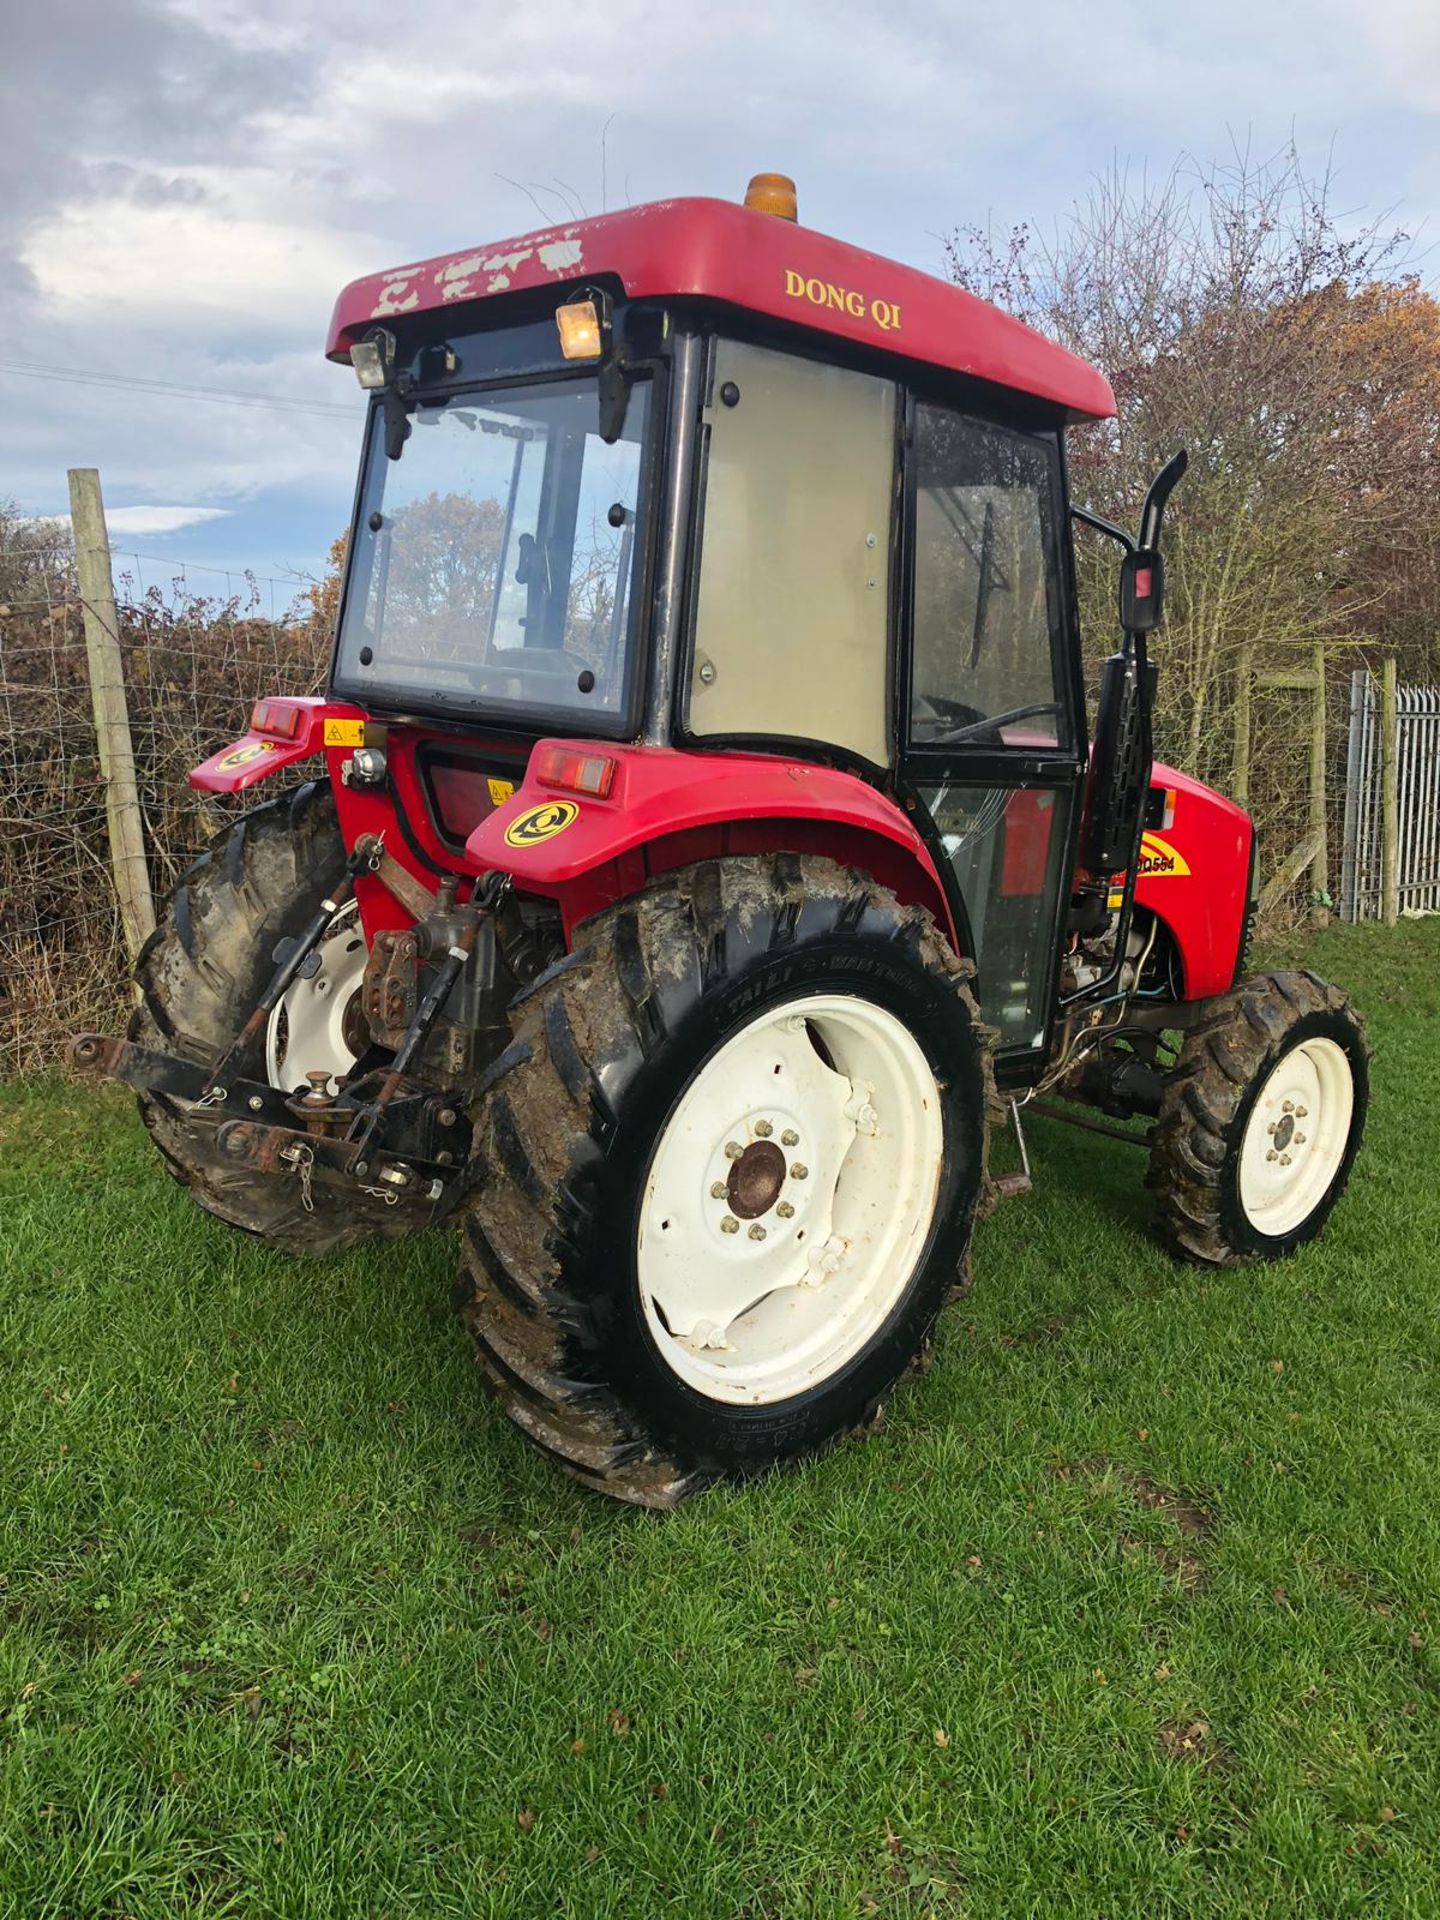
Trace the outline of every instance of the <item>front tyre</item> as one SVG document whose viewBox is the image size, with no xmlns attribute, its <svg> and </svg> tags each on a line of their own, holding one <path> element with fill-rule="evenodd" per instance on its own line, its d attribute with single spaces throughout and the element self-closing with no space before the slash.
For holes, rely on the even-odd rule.
<svg viewBox="0 0 1440 1920">
<path fill-rule="evenodd" d="M 983 1175 L 988 1055 L 965 970 L 922 911 L 901 906 L 867 877 L 809 857 L 714 861 L 669 878 L 590 923 L 577 950 L 524 998 L 513 1045 L 481 1119 L 483 1172 L 466 1206 L 461 1298 L 480 1366 L 514 1422 L 545 1452 L 598 1491 L 666 1507 L 715 1477 L 746 1475 L 819 1448 L 868 1421 L 922 1346 L 962 1267 Z"/>
<path fill-rule="evenodd" d="M 1362 1018 L 1342 991 L 1309 972 L 1278 972 L 1252 977 L 1209 1004 L 1205 1020 L 1186 1037 L 1175 1071 L 1167 1081 L 1152 1144 L 1149 1184 L 1156 1193 L 1159 1228 L 1176 1253 L 1198 1262 L 1226 1266 L 1287 1255 L 1319 1233 L 1344 1190 L 1362 1137 L 1369 1096 L 1368 1050 Z"/>
</svg>

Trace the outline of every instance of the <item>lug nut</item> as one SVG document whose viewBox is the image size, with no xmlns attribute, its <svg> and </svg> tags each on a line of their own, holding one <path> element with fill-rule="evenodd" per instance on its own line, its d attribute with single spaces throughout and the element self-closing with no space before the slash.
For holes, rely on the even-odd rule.
<svg viewBox="0 0 1440 1920">
<path fill-rule="evenodd" d="M 793 1217 L 795 1211 L 794 1207 L 790 1202 L 782 1200 L 776 1205 L 776 1212 L 779 1217 L 787 1219 Z"/>
<path fill-rule="evenodd" d="M 1298 1119 L 1302 1119 L 1308 1117 L 1308 1109 L 1302 1105 L 1297 1105 L 1295 1109 L 1295 1114 Z"/>
<path fill-rule="evenodd" d="M 792 1178 L 796 1180 L 803 1180 L 808 1178 L 808 1167 L 803 1163 L 797 1161 L 791 1164 L 789 1171 Z"/>
<path fill-rule="evenodd" d="M 1294 1112 L 1294 1103 L 1286 1099 L 1282 1106 L 1282 1112 L 1286 1114 L 1290 1114 Z"/>
<path fill-rule="evenodd" d="M 1279 1157 L 1277 1151 L 1272 1149 L 1267 1152 L 1266 1157 L 1267 1162 L 1275 1162 Z"/>
<path fill-rule="evenodd" d="M 1297 1130 L 1293 1136 L 1293 1142 L 1296 1146 L 1305 1144 L 1306 1136 L 1302 1131 Z"/>
<path fill-rule="evenodd" d="M 749 1229 L 749 1238 L 753 1241 L 763 1241 L 766 1237 L 766 1229 L 758 1223 L 754 1223 Z"/>
<path fill-rule="evenodd" d="M 742 1156 L 744 1149 L 738 1142 L 731 1141 L 726 1144 L 725 1151 L 726 1157 L 732 1161 L 737 1160 Z"/>
<path fill-rule="evenodd" d="M 782 1132 L 781 1143 L 787 1147 L 792 1147 L 798 1144 L 799 1134 L 793 1129 L 787 1129 Z"/>
<path fill-rule="evenodd" d="M 1270 1122 L 1267 1127 L 1267 1133 L 1272 1137 L 1278 1130 L 1278 1122 Z"/>
<path fill-rule="evenodd" d="M 1280 1164 L 1283 1166 L 1289 1166 L 1291 1163 L 1291 1156 L 1287 1153 L 1280 1154 Z"/>
<path fill-rule="evenodd" d="M 712 1198 L 719 1200 L 726 1199 L 728 1192 L 728 1188 L 725 1182 L 715 1181 L 710 1188 L 710 1194 Z"/>
<path fill-rule="evenodd" d="M 767 1120 L 762 1119 L 755 1122 L 754 1131 L 758 1138 L 769 1138 L 773 1132 L 772 1124 Z"/>
<path fill-rule="evenodd" d="M 735 1216 L 727 1214 L 720 1223 L 722 1232 L 733 1234 L 739 1231 L 739 1221 Z"/>
</svg>

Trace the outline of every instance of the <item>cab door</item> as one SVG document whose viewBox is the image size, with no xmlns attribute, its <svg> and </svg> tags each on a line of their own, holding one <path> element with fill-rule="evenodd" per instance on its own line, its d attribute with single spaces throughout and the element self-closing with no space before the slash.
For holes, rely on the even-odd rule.
<svg viewBox="0 0 1440 1920">
<path fill-rule="evenodd" d="M 906 453 L 906 572 L 899 685 L 902 778 L 943 872 L 952 883 L 977 969 L 980 1009 L 1000 1036 L 996 1073 L 1015 1085 L 1037 1077 L 1048 1050 L 1084 765 L 1083 720 L 1059 431 L 1023 428 L 922 398 L 910 403 Z"/>
</svg>

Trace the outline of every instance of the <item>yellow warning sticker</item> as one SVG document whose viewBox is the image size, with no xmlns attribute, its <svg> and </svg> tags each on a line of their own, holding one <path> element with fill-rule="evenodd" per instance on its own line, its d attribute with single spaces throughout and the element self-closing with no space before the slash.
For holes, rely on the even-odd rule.
<svg viewBox="0 0 1440 1920">
<path fill-rule="evenodd" d="M 268 754 L 278 750 L 276 743 L 265 741 L 250 741 L 240 745 L 215 762 L 214 772 L 230 772 L 250 764 Z"/>
<path fill-rule="evenodd" d="M 553 801 L 531 807 L 511 821 L 504 832 L 504 841 L 509 846 L 522 849 L 541 843 L 561 833 L 579 816 L 580 808 L 575 802 Z"/>
<path fill-rule="evenodd" d="M 359 719 L 327 718 L 324 723 L 324 743 L 326 747 L 359 747 L 364 745 L 365 722 Z"/>
<path fill-rule="evenodd" d="M 1147 832 L 1143 835 L 1138 872 L 1140 878 L 1175 877 L 1188 876 L 1191 871 L 1184 857 L 1168 842 L 1155 833 Z"/>
<path fill-rule="evenodd" d="M 487 786 L 492 805 L 498 807 L 514 796 L 515 789 L 514 782 L 499 777 L 487 777 Z"/>
</svg>

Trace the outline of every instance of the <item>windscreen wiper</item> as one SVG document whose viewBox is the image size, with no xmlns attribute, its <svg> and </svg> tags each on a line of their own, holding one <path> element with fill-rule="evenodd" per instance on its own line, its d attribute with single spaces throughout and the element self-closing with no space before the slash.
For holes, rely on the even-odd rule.
<svg viewBox="0 0 1440 1920">
<path fill-rule="evenodd" d="M 979 574 L 971 653 L 969 667 L 973 671 L 978 665 L 994 580 L 994 503 L 987 499 L 984 510 L 979 562 Z"/>
</svg>

